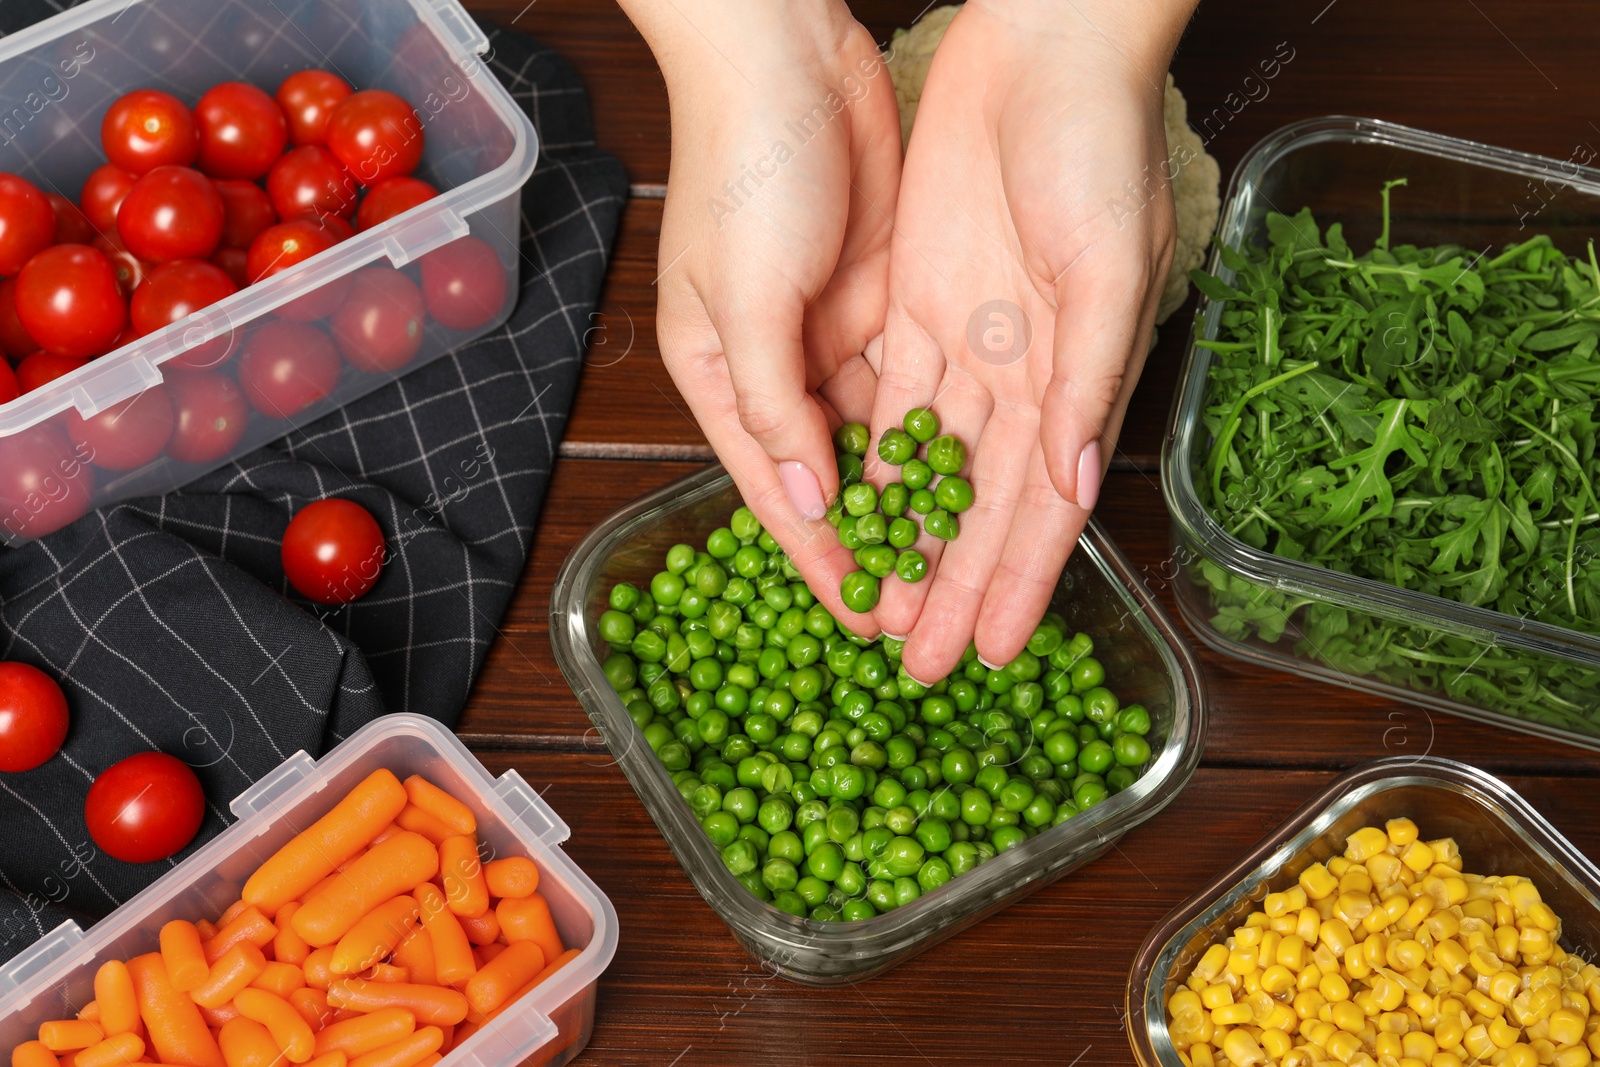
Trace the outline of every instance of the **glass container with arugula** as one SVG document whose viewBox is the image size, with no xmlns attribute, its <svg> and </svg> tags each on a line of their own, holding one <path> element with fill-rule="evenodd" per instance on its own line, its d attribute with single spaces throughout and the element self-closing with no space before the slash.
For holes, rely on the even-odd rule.
<svg viewBox="0 0 1600 1067">
<path fill-rule="evenodd" d="M 1600 749 L 1600 464 L 1596 454 L 1600 388 L 1600 175 L 1579 164 L 1509 152 L 1370 120 L 1330 118 L 1285 128 L 1255 147 L 1234 178 L 1210 272 L 1194 275 L 1203 297 L 1163 459 L 1164 486 L 1172 515 L 1179 607 L 1206 643 L 1244 658 Z"/>
</svg>

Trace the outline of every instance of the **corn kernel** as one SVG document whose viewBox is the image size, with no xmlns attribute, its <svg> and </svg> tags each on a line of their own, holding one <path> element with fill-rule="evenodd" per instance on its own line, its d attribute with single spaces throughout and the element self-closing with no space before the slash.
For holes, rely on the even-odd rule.
<svg viewBox="0 0 1600 1067">
<path fill-rule="evenodd" d="M 1435 854 L 1436 862 L 1445 863 L 1458 872 L 1461 868 L 1461 857 L 1458 845 L 1452 837 L 1426 842 Z"/>
<path fill-rule="evenodd" d="M 1360 1008 L 1350 1001 L 1344 1001 L 1331 1004 L 1331 1020 L 1339 1029 L 1352 1033 L 1358 1033 L 1366 1023 L 1366 1016 Z"/>
<path fill-rule="evenodd" d="M 1538 1067 L 1540 1062 L 1534 1050 L 1526 1043 L 1517 1042 L 1507 1048 L 1505 1057 L 1499 1061 L 1498 1067 Z"/>
<path fill-rule="evenodd" d="M 1464 1067 L 1463 1061 L 1457 1056 L 1449 1052 L 1442 1051 L 1435 1054 L 1429 1062 L 1429 1067 Z"/>
<path fill-rule="evenodd" d="M 1417 839 L 1419 831 L 1416 825 L 1411 819 L 1402 817 L 1386 821 L 1384 829 L 1391 845 L 1404 847 Z"/>
<path fill-rule="evenodd" d="M 1363 863 L 1372 856 L 1383 852 L 1390 845 L 1391 841 L 1385 830 L 1372 826 L 1356 830 L 1346 838 L 1345 857 L 1354 863 Z"/>
<path fill-rule="evenodd" d="M 1509 1006 L 1516 997 L 1520 986 L 1520 978 L 1515 970 L 1504 970 L 1489 976 L 1489 987 L 1487 991 L 1490 997 L 1503 1005 Z"/>
<path fill-rule="evenodd" d="M 1361 1039 L 1354 1034 L 1346 1032 L 1340 1032 L 1333 1035 L 1324 1046 L 1331 1057 L 1342 1063 L 1349 1064 L 1354 1056 L 1361 1051 Z"/>
<path fill-rule="evenodd" d="M 1397 882 L 1402 865 L 1398 857 L 1383 851 L 1371 857 L 1364 864 L 1374 885 L 1381 887 L 1392 886 Z"/>
<path fill-rule="evenodd" d="M 1312 950 L 1312 963 L 1324 973 L 1331 973 L 1339 970 L 1339 955 L 1332 950 L 1327 944 L 1319 942 Z"/>
<path fill-rule="evenodd" d="M 1521 1036 L 1520 1028 L 1501 1019 L 1496 1019 L 1488 1022 L 1487 1029 L 1489 1037 L 1498 1048 L 1505 1049 L 1517 1043 Z"/>
<path fill-rule="evenodd" d="M 1423 963 L 1426 958 L 1426 951 L 1420 942 L 1413 939 L 1391 940 L 1386 949 L 1386 959 L 1389 965 L 1396 970 L 1409 971 Z"/>
<path fill-rule="evenodd" d="M 1463 1049 L 1475 1059 L 1485 1059 L 1498 1051 L 1498 1047 L 1489 1036 L 1487 1026 L 1481 1024 L 1477 1024 L 1467 1030 L 1461 1041 Z"/>
<path fill-rule="evenodd" d="M 1261 1021 L 1260 1026 L 1264 1029 L 1277 1029 L 1287 1032 L 1291 1031 L 1297 1027 L 1300 1021 L 1295 1011 L 1288 1004 L 1276 1003 L 1268 1016 Z"/>
<path fill-rule="evenodd" d="M 1330 873 L 1336 878 L 1341 877 L 1350 866 L 1350 861 L 1342 856 L 1334 856 L 1328 860 L 1326 866 Z"/>
<path fill-rule="evenodd" d="M 1435 858 L 1433 849 L 1428 845 L 1420 841 L 1414 841 L 1404 848 L 1400 855 L 1401 862 L 1414 871 L 1420 873 L 1430 870 L 1434 866 Z"/>
<path fill-rule="evenodd" d="M 1493 950 L 1481 949 L 1469 953 L 1469 962 L 1473 969 L 1480 975 L 1492 976 L 1505 968 L 1505 964 Z"/>
<path fill-rule="evenodd" d="M 1336 956 L 1341 956 L 1355 943 L 1355 939 L 1348 925 L 1339 919 L 1330 919 L 1321 923 L 1319 930 L 1319 942 L 1324 945 Z"/>
<path fill-rule="evenodd" d="M 1350 990 L 1348 984 L 1342 976 L 1336 973 L 1328 973 L 1323 976 L 1318 986 L 1318 990 L 1329 1003 L 1337 1003 L 1348 1000 L 1350 996 Z"/>
<path fill-rule="evenodd" d="M 1401 1054 L 1402 1048 L 1399 1036 L 1394 1034 L 1381 1033 L 1375 1036 L 1374 1045 L 1374 1052 L 1378 1057 L 1398 1060 Z"/>
<path fill-rule="evenodd" d="M 1479 990 L 1473 989 L 1465 994 L 1464 998 L 1469 1010 L 1480 1016 L 1497 1018 L 1504 1013 L 1505 1007 Z"/>
<path fill-rule="evenodd" d="M 1465 900 L 1462 906 L 1463 915 L 1479 921 L 1485 925 L 1478 929 L 1492 928 L 1496 918 L 1494 903 L 1490 900 L 1478 898 Z"/>
<path fill-rule="evenodd" d="M 1339 893 L 1370 894 L 1373 888 L 1372 881 L 1364 865 L 1351 867 L 1340 877 L 1339 886 Z"/>
<path fill-rule="evenodd" d="M 1584 1029 L 1584 1017 L 1569 1009 L 1563 1008 L 1553 1012 L 1549 1018 L 1549 1039 L 1559 1046 L 1575 1045 L 1582 1041 Z"/>
<path fill-rule="evenodd" d="M 1275 952 L 1275 963 L 1293 971 L 1298 971 L 1304 968 L 1307 959 L 1304 940 L 1297 934 L 1286 934 L 1278 943 Z"/>
<path fill-rule="evenodd" d="M 1518 927 L 1518 937 L 1517 951 L 1525 962 L 1547 959 L 1551 954 L 1554 945 L 1549 932 L 1536 925 L 1528 923 Z"/>
<path fill-rule="evenodd" d="M 1272 964 L 1261 974 L 1260 983 L 1262 990 L 1275 996 L 1287 993 L 1295 987 L 1295 976 L 1288 968 L 1280 964 Z"/>
<path fill-rule="evenodd" d="M 1295 933 L 1303 940 L 1310 944 L 1314 944 L 1318 937 L 1322 917 L 1316 909 L 1308 906 L 1299 912 Z"/>
<path fill-rule="evenodd" d="M 1208 982 L 1213 981 L 1224 969 L 1228 961 L 1229 951 L 1226 946 L 1218 944 L 1210 947 L 1202 956 L 1192 973 Z"/>
<path fill-rule="evenodd" d="M 1299 877 L 1299 887 L 1303 889 L 1309 900 L 1319 900 L 1325 898 L 1337 888 L 1338 882 L 1326 865 L 1318 863 L 1314 864 L 1303 871 Z"/>
<path fill-rule="evenodd" d="M 1271 918 L 1294 912 L 1304 907 L 1307 901 L 1304 890 L 1297 885 L 1284 892 L 1270 893 L 1263 899 L 1263 910 Z"/>
<path fill-rule="evenodd" d="M 1593 1055 L 1600 1056 L 1600 1029 L 1590 1031 L 1586 1039 L 1586 1044 Z"/>
<path fill-rule="evenodd" d="M 1388 1011 L 1381 1014 L 1378 1018 L 1378 1030 L 1385 1033 L 1404 1034 L 1410 1032 L 1413 1028 L 1413 1016 L 1401 1011 Z"/>
<path fill-rule="evenodd" d="M 1322 971 L 1315 963 L 1311 963 L 1299 972 L 1296 983 L 1299 990 L 1316 989 L 1322 979 Z"/>
<path fill-rule="evenodd" d="M 1223 1055 L 1236 1067 L 1257 1067 L 1265 1062 L 1267 1056 L 1254 1037 L 1241 1028 L 1230 1032 L 1222 1045 Z"/>
<path fill-rule="evenodd" d="M 1308 1021 L 1316 1019 L 1321 1008 L 1328 1002 L 1318 991 L 1312 989 L 1298 992 L 1293 1001 L 1293 1007 L 1296 1014 L 1301 1021 Z"/>
<path fill-rule="evenodd" d="M 1540 902 L 1527 909 L 1527 917 L 1543 930 L 1552 933 L 1556 932 L 1559 927 L 1559 919 L 1547 904 Z"/>
<path fill-rule="evenodd" d="M 1435 1027 L 1433 1031 L 1433 1037 L 1441 1050 L 1447 1051 L 1462 1047 L 1467 1028 L 1459 1013 L 1454 1017 L 1441 1020 Z"/>
<path fill-rule="evenodd" d="M 1208 1010 L 1233 1004 L 1234 1000 L 1231 987 L 1221 984 L 1217 984 L 1206 987 L 1199 995 L 1202 1006 Z"/>
<path fill-rule="evenodd" d="M 1286 1032 L 1280 1029 L 1270 1028 L 1263 1031 L 1260 1037 L 1260 1044 L 1264 1052 L 1269 1059 L 1280 1060 L 1292 1050 L 1292 1040 Z"/>
<path fill-rule="evenodd" d="M 1362 944 L 1355 944 L 1345 951 L 1343 958 L 1344 971 L 1349 978 L 1357 980 L 1364 980 L 1372 974 L 1373 970 L 1365 958 Z"/>
<path fill-rule="evenodd" d="M 1262 927 L 1249 924 L 1248 919 L 1246 925 L 1235 929 L 1233 933 L 1232 946 L 1234 948 L 1257 946 L 1264 931 Z M 1259 913 L 1252 913 L 1252 918 Z"/>
<path fill-rule="evenodd" d="M 1218 1026 L 1235 1026 L 1249 1022 L 1254 1018 L 1249 1004 L 1235 1003 L 1217 1007 L 1211 1010 L 1211 1019 Z"/>
<path fill-rule="evenodd" d="M 1552 1060 L 1553 1067 L 1588 1067 L 1592 1061 L 1592 1057 L 1586 1046 L 1578 1045 L 1558 1050 Z"/>
<path fill-rule="evenodd" d="M 1191 1046 L 1189 1054 L 1192 1067 L 1215 1067 L 1211 1046 L 1202 1043 Z"/>
<path fill-rule="evenodd" d="M 1235 948 L 1230 952 L 1226 968 L 1232 973 L 1241 976 L 1249 974 L 1257 970 L 1258 953 L 1254 947 L 1247 948 Z"/>
<path fill-rule="evenodd" d="M 1381 975 L 1373 980 L 1372 989 L 1374 999 L 1382 1011 L 1393 1011 L 1401 1005 L 1405 998 L 1405 990 L 1401 983 L 1386 975 Z"/>
<path fill-rule="evenodd" d="M 1425 1061 L 1430 1060 L 1438 1050 L 1438 1044 L 1432 1036 L 1421 1031 L 1409 1032 L 1402 1036 L 1402 1056 Z"/>
<path fill-rule="evenodd" d="M 1459 877 L 1448 877 L 1443 879 L 1443 883 L 1446 894 L 1446 906 L 1461 904 L 1466 900 L 1468 890 L 1466 882 Z"/>
<path fill-rule="evenodd" d="M 1303 1032 L 1313 1044 L 1321 1046 L 1326 1049 L 1329 1041 L 1339 1032 L 1331 1022 L 1319 1021 L 1306 1028 Z"/>
</svg>

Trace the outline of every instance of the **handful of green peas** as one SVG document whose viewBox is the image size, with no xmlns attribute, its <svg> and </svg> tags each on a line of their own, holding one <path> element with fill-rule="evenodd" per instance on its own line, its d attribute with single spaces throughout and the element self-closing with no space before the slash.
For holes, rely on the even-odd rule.
<svg viewBox="0 0 1600 1067">
<path fill-rule="evenodd" d="M 1089 636 L 1071 633 L 1060 615 L 1046 615 L 1023 652 L 1001 670 L 985 667 L 970 646 L 955 673 L 927 688 L 900 668 L 901 642 L 886 638 L 868 641 L 838 627 L 755 516 L 743 506 L 707 538 L 704 551 L 675 544 L 645 590 L 624 582 L 613 587 L 597 631 L 611 649 L 604 672 L 731 872 L 749 891 L 788 913 L 820 920 L 860 920 L 899 907 L 1131 786 L 1151 757 L 1149 712 L 1137 703 L 1124 706 L 1109 688 Z"/>
</svg>

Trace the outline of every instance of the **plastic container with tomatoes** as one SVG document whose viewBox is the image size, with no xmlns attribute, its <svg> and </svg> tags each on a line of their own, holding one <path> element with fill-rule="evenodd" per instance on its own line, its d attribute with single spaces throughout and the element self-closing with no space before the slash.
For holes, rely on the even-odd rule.
<svg viewBox="0 0 1600 1067">
<path fill-rule="evenodd" d="M 0 545 L 45 535 L 100 504 L 172 489 L 497 327 L 511 312 L 519 280 L 520 190 L 537 162 L 537 138 L 530 121 L 481 60 L 489 41 L 456 1 L 308 0 L 280 6 L 247 0 L 135 0 L 125 5 L 84 4 L 0 42 L 0 83 L 30 84 L 47 67 L 69 88 L 40 119 L 9 133 L 15 175 L 40 194 L 0 178 L 0 209 L 10 195 L 21 224 L 0 257 L 0 347 L 16 372 L 0 379 Z M 151 56 L 183 56 L 152 79 Z M 20 273 L 42 251 L 41 269 Z"/>
</svg>

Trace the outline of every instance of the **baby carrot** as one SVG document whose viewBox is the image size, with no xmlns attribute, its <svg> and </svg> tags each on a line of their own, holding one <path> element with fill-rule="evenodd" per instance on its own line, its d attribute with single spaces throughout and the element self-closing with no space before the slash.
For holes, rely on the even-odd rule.
<svg viewBox="0 0 1600 1067">
<path fill-rule="evenodd" d="M 273 943 L 273 957 L 276 961 L 297 965 L 302 964 L 311 951 L 310 947 L 291 926 L 292 915 L 301 905 L 297 900 L 283 904 L 273 919 L 278 931 Z"/>
<path fill-rule="evenodd" d="M 190 997 L 174 989 L 170 984 L 160 954 L 150 953 L 126 961 L 147 1033 L 147 1044 L 152 1048 L 157 1062 L 175 1067 L 225 1067 L 220 1049 Z"/>
<path fill-rule="evenodd" d="M 409 976 L 406 980 L 418 984 L 438 984 L 432 941 L 424 928 L 417 925 L 396 947 L 391 958 L 392 964 L 398 969 L 406 972 Z"/>
<path fill-rule="evenodd" d="M 54 1053 L 41 1042 L 35 1040 L 23 1042 L 14 1047 L 11 1054 L 11 1067 L 57 1067 L 58 1062 Z"/>
<path fill-rule="evenodd" d="M 503 943 L 495 942 L 486 945 L 474 947 L 473 954 L 477 969 L 481 969 L 504 951 L 507 946 Z"/>
<path fill-rule="evenodd" d="M 244 900 L 240 899 L 231 904 L 219 917 L 216 922 L 219 929 L 225 928 L 249 906 Z"/>
<path fill-rule="evenodd" d="M 87 1048 L 103 1040 L 106 1036 L 99 1024 L 88 1020 L 75 1019 L 46 1021 L 38 1026 L 38 1039 L 50 1050 L 57 1053 Z"/>
<path fill-rule="evenodd" d="M 373 839 L 370 844 L 375 845 L 402 831 L 401 827 L 394 823 L 391 823 L 377 834 Z"/>
<path fill-rule="evenodd" d="M 100 1007 L 97 1001 L 91 1000 L 81 1009 L 76 1014 L 76 1018 L 91 1021 L 98 1023 L 100 1019 Z"/>
<path fill-rule="evenodd" d="M 501 1014 L 524 996 L 549 978 L 567 964 L 581 954 L 582 949 L 569 949 L 554 961 L 548 963 L 544 969 L 525 985 L 503 1001 L 498 1007 L 485 1014 L 485 1021 L 492 1020 Z"/>
<path fill-rule="evenodd" d="M 329 1024 L 332 1012 L 323 991 L 306 987 L 302 987 L 291 992 L 287 998 L 289 1002 L 302 1016 L 314 1032 L 319 1032 Z"/>
<path fill-rule="evenodd" d="M 491 895 L 502 898 L 520 898 L 528 896 L 538 889 L 540 874 L 537 866 L 530 858 L 518 856 L 495 860 L 485 865 L 484 870 L 486 884 Z"/>
<path fill-rule="evenodd" d="M 502 931 L 508 942 L 533 941 L 539 944 L 547 959 L 554 959 L 562 954 L 564 948 L 547 904 L 542 895 L 535 893 L 525 898 L 502 900 L 495 910 Z"/>
<path fill-rule="evenodd" d="M 318 1056 L 308 1063 L 305 1067 L 347 1067 L 347 1057 L 344 1052 L 335 1051 Z"/>
<path fill-rule="evenodd" d="M 405 780 L 404 784 L 410 803 L 431 814 L 452 828 L 453 833 L 460 835 L 474 835 L 477 828 L 475 817 L 469 808 L 453 796 L 418 775 L 412 775 Z"/>
<path fill-rule="evenodd" d="M 387 957 L 410 932 L 418 920 L 419 908 L 417 901 L 409 895 L 401 895 L 380 904 L 360 918 L 338 942 L 330 966 L 335 974 L 350 974 L 364 970 Z"/>
<path fill-rule="evenodd" d="M 140 1024 L 139 1013 L 131 978 L 124 962 L 110 959 L 97 970 L 94 981 L 96 1001 L 100 1006 L 100 1027 L 107 1036 L 135 1032 Z"/>
<path fill-rule="evenodd" d="M 160 953 L 171 984 L 175 990 L 187 992 L 195 988 L 205 980 L 211 968 L 205 958 L 201 936 L 195 925 L 182 920 L 173 920 L 162 927 L 159 937 Z"/>
<path fill-rule="evenodd" d="M 334 808 L 290 841 L 253 873 L 242 891 L 243 899 L 259 907 L 265 915 L 274 915 L 280 906 L 295 899 L 369 844 L 376 835 L 392 822 L 407 803 L 407 793 L 393 773 L 380 767 L 354 788 Z"/>
<path fill-rule="evenodd" d="M 337 941 L 374 907 L 431 879 L 439 870 L 439 850 L 419 834 L 403 832 L 362 854 L 335 880 L 305 900 L 293 917 L 292 926 L 312 946 L 326 946 Z"/>
<path fill-rule="evenodd" d="M 337 977 L 331 970 L 330 963 L 335 950 L 333 946 L 326 946 L 315 950 L 308 956 L 302 966 L 308 986 L 325 991 L 332 980 Z"/>
<path fill-rule="evenodd" d="M 435 1052 L 416 1062 L 412 1067 L 434 1067 L 444 1056 L 439 1052 Z"/>
<path fill-rule="evenodd" d="M 145 1042 L 135 1034 L 125 1032 L 106 1039 L 77 1053 L 74 1063 L 80 1067 L 126 1067 L 137 1062 L 144 1054 Z"/>
<path fill-rule="evenodd" d="M 335 981 L 329 986 L 328 997 L 330 1005 L 368 1012 L 387 1007 L 398 1007 L 410 1010 L 418 1023 L 426 1025 L 455 1024 L 465 1019 L 469 1005 L 465 995 L 452 989 L 412 984 L 377 983 L 348 978 Z"/>
<path fill-rule="evenodd" d="M 545 954 L 538 944 L 532 941 L 516 941 L 498 954 L 475 974 L 466 984 L 463 990 L 470 1005 L 478 1011 L 486 1014 L 494 1010 L 545 969 Z"/>
<path fill-rule="evenodd" d="M 415 1029 L 415 1016 L 408 1010 L 401 1008 L 384 1008 L 347 1021 L 330 1024 L 316 1035 L 315 1052 L 318 1057 L 332 1051 L 340 1051 L 353 1058 L 386 1046 L 411 1035 Z"/>
<path fill-rule="evenodd" d="M 299 967 L 292 964 L 272 961 L 267 962 L 262 972 L 249 983 L 250 987 L 266 990 L 286 999 L 293 992 L 305 986 L 304 972 Z"/>
<path fill-rule="evenodd" d="M 457 915 L 458 921 L 468 940 L 474 945 L 483 945 L 494 943 L 501 935 L 500 923 L 494 910 L 489 910 L 479 916 L 472 917 Z"/>
<path fill-rule="evenodd" d="M 457 832 L 452 827 L 431 813 L 413 804 L 408 804 L 396 818 L 395 825 L 401 829 L 417 833 L 425 837 L 436 845 Z"/>
<path fill-rule="evenodd" d="M 442 984 L 455 985 L 472 976 L 476 969 L 468 938 L 455 914 L 449 910 L 441 891 L 430 882 L 416 888 L 414 896 L 419 905 L 423 927 L 431 944 L 435 978 Z"/>
<path fill-rule="evenodd" d="M 450 909 L 460 916 L 473 917 L 483 915 L 489 908 L 489 897 L 475 838 L 468 836 L 452 836 L 438 845 L 439 869 L 442 875 L 443 889 Z"/>
<path fill-rule="evenodd" d="M 380 962 L 360 972 L 358 976 L 369 981 L 389 983 L 406 983 L 411 981 L 411 976 L 409 971 L 406 967 Z"/>
<path fill-rule="evenodd" d="M 253 906 L 247 906 L 226 924 L 222 926 L 214 936 L 203 943 L 203 950 L 207 961 L 214 964 L 225 953 L 237 944 L 248 942 L 258 948 L 264 947 L 275 939 L 277 932 L 275 925 Z"/>
<path fill-rule="evenodd" d="M 309 1061 L 314 1055 L 314 1034 L 305 1019 L 283 998 L 263 990 L 248 987 L 234 996 L 234 1003 L 243 1016 L 266 1026 L 272 1038 L 291 1062 L 299 1064 Z"/>
<path fill-rule="evenodd" d="M 404 1039 L 351 1060 L 352 1067 L 409 1067 L 439 1049 L 442 1045 L 443 1031 L 437 1026 L 426 1026 Z"/>
<path fill-rule="evenodd" d="M 245 988 L 265 970 L 266 961 L 260 949 L 250 942 L 242 942 L 229 949 L 213 966 L 205 981 L 188 994 L 198 1006 L 215 1009 L 233 999 L 236 994 Z"/>
<path fill-rule="evenodd" d="M 201 919 L 194 922 L 194 926 L 202 941 L 208 940 L 216 934 L 217 930 L 216 926 L 208 920 Z"/>
<path fill-rule="evenodd" d="M 198 1010 L 208 1029 L 215 1031 L 233 1019 L 241 1017 L 237 1009 L 230 1001 L 215 1009 L 197 1006 Z"/>
<path fill-rule="evenodd" d="M 280 1050 L 264 1025 L 241 1016 L 231 1020 L 222 1026 L 218 1035 L 218 1041 L 227 1067 L 272 1067 L 281 1056 Z"/>
</svg>

